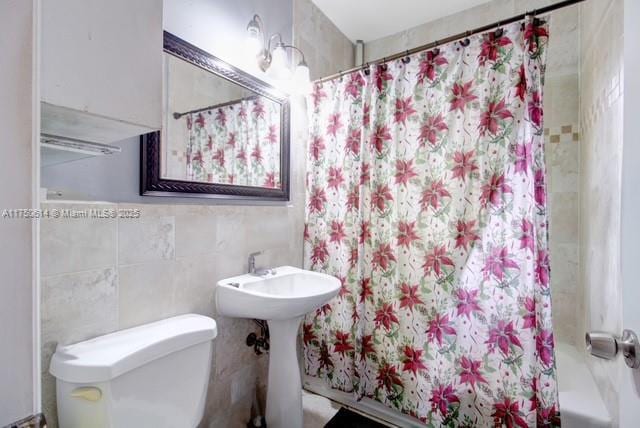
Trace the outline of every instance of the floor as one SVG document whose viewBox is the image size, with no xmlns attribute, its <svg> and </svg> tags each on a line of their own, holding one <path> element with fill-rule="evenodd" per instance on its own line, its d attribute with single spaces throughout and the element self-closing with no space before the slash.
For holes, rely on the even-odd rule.
<svg viewBox="0 0 640 428">
<path fill-rule="evenodd" d="M 304 428 L 323 428 L 328 421 L 337 413 L 341 406 L 338 404 L 324 397 L 303 390 L 302 393 L 304 422 Z"/>
<path fill-rule="evenodd" d="M 338 403 L 328 399 L 328 398 L 318 395 L 312 393 L 303 389 L 302 392 L 304 428 L 323 428 L 342 406 Z M 377 419 L 375 420 L 390 427 L 394 425 L 389 425 Z M 371 417 L 366 415 L 364 416 Z"/>
</svg>

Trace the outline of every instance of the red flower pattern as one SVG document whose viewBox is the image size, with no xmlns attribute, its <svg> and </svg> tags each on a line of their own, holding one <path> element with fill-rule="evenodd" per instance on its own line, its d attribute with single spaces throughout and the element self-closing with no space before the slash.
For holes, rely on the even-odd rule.
<svg viewBox="0 0 640 428">
<path fill-rule="evenodd" d="M 341 169 L 336 167 L 329 167 L 328 176 L 328 187 L 338 190 L 338 189 L 344 181 L 344 178 Z"/>
<path fill-rule="evenodd" d="M 499 320 L 495 326 L 489 330 L 489 337 L 486 342 L 489 346 L 489 351 L 492 352 L 497 348 L 506 356 L 510 355 L 512 346 L 516 346 L 522 349 L 522 346 L 516 330 L 512 321 Z"/>
<path fill-rule="evenodd" d="M 311 257 L 311 261 L 313 265 L 319 264 L 323 264 L 328 260 L 329 254 L 327 246 L 326 241 L 322 240 L 317 243 L 314 247 L 312 251 Z"/>
<path fill-rule="evenodd" d="M 463 356 L 460 360 L 460 382 L 470 384 L 474 388 L 476 383 L 488 383 L 486 379 L 481 375 L 480 370 L 481 361 L 475 361 Z"/>
<path fill-rule="evenodd" d="M 392 391 L 395 385 L 402 387 L 403 383 L 397 372 L 397 368 L 387 363 L 380 365 L 380 367 L 376 378 L 378 382 L 378 387 L 383 388 L 383 387 L 388 391 Z"/>
<path fill-rule="evenodd" d="M 490 179 L 489 182 L 482 186 L 482 192 L 480 198 L 482 205 L 486 207 L 490 203 L 495 207 L 501 206 L 503 195 L 506 194 L 513 194 L 513 188 L 507 184 L 503 174 L 493 174 Z"/>
<path fill-rule="evenodd" d="M 423 191 L 422 196 L 420 201 L 422 210 L 425 211 L 430 207 L 431 207 L 437 210 L 440 206 L 444 197 L 450 197 L 451 195 L 444 185 L 443 181 L 439 181 L 433 182 Z"/>
<path fill-rule="evenodd" d="M 413 103 L 412 97 L 405 98 L 396 98 L 394 118 L 396 123 L 406 124 L 407 119 L 417 112 L 413 107 L 412 103 Z"/>
<path fill-rule="evenodd" d="M 312 158 L 316 161 L 320 159 L 326 147 L 324 143 L 324 139 L 320 136 L 314 136 L 311 141 L 310 146 L 310 153 Z"/>
<path fill-rule="evenodd" d="M 442 266 L 454 266 L 454 262 L 448 255 L 446 248 L 443 246 L 435 246 L 431 252 L 426 254 L 424 263 L 422 266 L 424 270 L 425 275 L 429 276 L 433 271 L 439 277 L 442 273 Z"/>
<path fill-rule="evenodd" d="M 517 402 L 505 397 L 503 402 L 494 403 L 494 411 L 492 415 L 496 426 L 505 426 L 508 428 L 518 427 L 523 428 L 527 428 L 530 426 L 523 417 Z"/>
<path fill-rule="evenodd" d="M 354 350 L 354 348 L 349 340 L 350 333 L 346 332 L 337 331 L 335 335 L 334 348 L 334 352 L 341 354 L 343 356 L 348 353 Z"/>
<path fill-rule="evenodd" d="M 460 179 L 464 182 L 470 174 L 478 170 L 478 167 L 475 158 L 475 152 L 476 151 L 472 150 L 467 152 L 459 151 L 453 154 L 454 167 L 452 169 L 453 174 L 452 177 L 454 179 Z"/>
<path fill-rule="evenodd" d="M 426 118 L 420 129 L 420 133 L 418 139 L 423 144 L 427 142 L 435 146 L 443 132 L 448 130 L 448 127 L 445 121 L 443 116 L 440 114 L 436 116 L 430 116 Z"/>
<path fill-rule="evenodd" d="M 512 113 L 508 110 L 504 98 L 498 102 L 489 102 L 486 109 L 483 113 L 481 117 L 479 126 L 480 134 L 484 136 L 487 131 L 492 135 L 496 136 L 499 130 L 500 121 L 513 117 Z"/>
<path fill-rule="evenodd" d="M 413 348 L 409 346 L 405 346 L 404 351 L 403 366 L 402 371 L 409 371 L 416 375 L 418 371 L 425 370 L 427 369 L 422 359 L 423 350 Z"/>
<path fill-rule="evenodd" d="M 479 296 L 479 290 L 468 290 L 461 288 L 456 291 L 457 303 L 457 316 L 466 316 L 469 320 L 472 313 L 477 312 L 483 312 L 479 305 L 478 294 Z"/>
<path fill-rule="evenodd" d="M 477 231 L 475 228 L 476 224 L 476 220 L 471 220 L 467 222 L 463 220 L 458 220 L 456 227 L 455 244 L 455 248 L 463 248 L 465 251 L 468 250 L 468 246 L 473 244 L 473 243 L 481 238 L 477 235 Z"/>
<path fill-rule="evenodd" d="M 489 32 L 484 37 L 484 41 L 481 47 L 481 51 L 478 57 L 480 65 L 484 65 L 488 61 L 496 61 L 498 58 L 499 49 L 512 44 L 511 40 L 507 37 L 503 36 L 499 36 L 494 32 Z"/>
<path fill-rule="evenodd" d="M 390 189 L 388 185 L 384 184 L 379 184 L 376 188 L 376 190 L 372 193 L 371 197 L 371 201 L 372 205 L 376 207 L 380 211 L 384 211 L 386 207 L 387 202 L 393 201 L 393 196 Z"/>
<path fill-rule="evenodd" d="M 430 51 L 426 52 L 424 59 L 420 62 L 419 69 L 417 76 L 417 82 L 421 84 L 424 83 L 425 78 L 430 81 L 434 81 L 437 73 L 440 67 L 448 63 L 447 59 L 441 55 L 439 50 L 435 51 Z"/>
<path fill-rule="evenodd" d="M 349 133 L 345 145 L 345 150 L 355 156 L 359 155 L 360 151 L 361 141 L 361 131 L 358 129 L 352 129 Z"/>
<path fill-rule="evenodd" d="M 410 180 L 418 175 L 416 172 L 415 172 L 412 159 L 407 161 L 399 159 L 396 161 L 396 165 L 395 184 L 401 184 L 406 186 Z"/>
<path fill-rule="evenodd" d="M 442 342 L 445 335 L 455 335 L 456 331 L 451 324 L 450 320 L 448 315 L 444 315 L 436 314 L 434 318 L 429 321 L 428 324 L 427 334 L 429 342 L 437 341 L 438 345 L 442 345 Z"/>
<path fill-rule="evenodd" d="M 395 262 L 396 260 L 390 245 L 385 243 L 386 244 L 380 244 L 377 249 L 373 252 L 372 263 L 375 269 L 379 269 L 383 271 L 388 270 L 390 262 Z"/>
<path fill-rule="evenodd" d="M 401 294 L 400 301 L 400 308 L 408 308 L 412 313 L 414 305 L 423 304 L 425 303 L 420 299 L 420 297 L 418 290 L 419 285 L 410 285 L 405 282 L 400 285 Z"/>
<path fill-rule="evenodd" d="M 524 144 L 516 144 L 514 152 L 516 158 L 515 165 L 515 172 L 527 174 L 532 164 L 533 155 L 531 142 Z"/>
<path fill-rule="evenodd" d="M 460 110 L 463 113 L 468 104 L 477 99 L 477 97 L 473 91 L 473 80 L 463 83 L 454 83 L 451 90 L 452 94 L 450 102 L 450 111 Z"/>
<path fill-rule="evenodd" d="M 524 299 L 523 305 L 525 312 L 523 316 L 523 324 L 522 329 L 534 329 L 536 326 L 536 316 L 535 312 L 536 308 L 535 300 L 529 296 Z"/>
<path fill-rule="evenodd" d="M 452 385 L 439 385 L 434 388 L 430 400 L 433 410 L 438 410 L 443 417 L 445 417 L 448 415 L 450 406 L 455 403 L 459 404 L 460 402 L 459 398 L 456 393 Z"/>
<path fill-rule="evenodd" d="M 381 307 L 376 311 L 374 321 L 376 326 L 382 325 L 386 330 L 390 330 L 392 323 L 396 324 L 400 323 L 391 303 L 383 303 Z"/>
<path fill-rule="evenodd" d="M 334 242 L 341 243 L 346 236 L 346 234 L 343 222 L 334 220 L 331 224 L 330 242 Z"/>
<path fill-rule="evenodd" d="M 519 269 L 519 267 L 515 260 L 510 257 L 507 247 L 494 247 L 486 259 L 483 271 L 485 279 L 489 278 L 489 275 L 493 275 L 497 280 L 501 281 L 503 280 L 507 269 Z"/>
<path fill-rule="evenodd" d="M 387 125 L 383 125 L 377 127 L 372 137 L 372 145 L 375 149 L 377 153 L 381 154 L 384 150 L 385 146 L 385 142 L 391 140 L 391 135 L 389 129 Z"/>
<path fill-rule="evenodd" d="M 397 241 L 397 245 L 401 247 L 410 248 L 411 244 L 415 241 L 420 239 L 417 234 L 415 229 L 416 227 L 416 222 L 408 222 L 400 221 L 398 225 Z"/>
<path fill-rule="evenodd" d="M 327 127 L 327 134 L 334 136 L 332 137 L 336 137 L 337 132 L 343 127 L 343 123 L 342 123 L 340 114 L 336 113 L 329 116 Z"/>
</svg>

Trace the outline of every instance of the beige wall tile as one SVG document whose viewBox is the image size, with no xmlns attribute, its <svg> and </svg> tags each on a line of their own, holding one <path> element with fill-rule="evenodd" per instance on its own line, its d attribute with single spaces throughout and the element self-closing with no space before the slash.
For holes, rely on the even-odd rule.
<svg viewBox="0 0 640 428">
<path fill-rule="evenodd" d="M 48 371 L 51 358 L 58 344 L 65 345 L 78 342 L 117 330 L 118 307 L 117 302 L 117 270 L 113 268 L 102 269 L 45 277 L 41 278 L 41 334 L 42 348 L 41 357 L 42 407 L 51 428 L 57 426 L 57 415 L 55 391 L 55 379 Z"/>
<path fill-rule="evenodd" d="M 567 293 L 566 292 L 554 291 L 552 296 L 553 302 L 553 313 L 554 333 L 556 340 L 565 343 L 575 344 L 575 331 L 577 327 L 576 312 L 576 305 L 575 294 L 571 292 Z"/>
<path fill-rule="evenodd" d="M 45 276 L 112 266 L 116 264 L 116 254 L 117 230 L 116 219 L 90 218 L 43 218 L 41 222 L 41 274 Z M 47 203 L 42 205 L 43 209 L 53 210 L 79 212 L 90 210 L 115 209 L 116 205 L 112 204 L 81 204 Z"/>
<path fill-rule="evenodd" d="M 576 242 L 576 239 L 579 235 L 579 201 L 577 192 L 555 192 L 550 194 L 550 199 L 549 203 L 550 211 L 550 234 L 552 242 L 559 244 L 571 244 Z"/>
<path fill-rule="evenodd" d="M 146 262 L 173 259 L 175 254 L 175 218 L 172 216 L 147 216 L 143 213 L 142 217 L 138 219 L 121 219 L 118 223 L 118 263 L 122 265 Z"/>
<path fill-rule="evenodd" d="M 215 308 L 214 293 L 217 280 L 224 278 L 218 272 L 217 255 L 196 256 L 177 260 L 178 268 L 178 272 L 175 284 L 173 307 L 173 311 L 177 314 L 190 313 L 195 313 L 211 317 L 215 317 Z"/>
<path fill-rule="evenodd" d="M 43 277 L 41 285 L 41 310 L 42 334 L 43 342 L 54 340 L 59 343 L 66 344 L 82 341 L 94 335 L 106 333 L 117 329 L 117 292 L 118 276 L 115 267 L 53 276 Z"/>
<path fill-rule="evenodd" d="M 333 74 L 339 71 L 351 68 L 354 64 L 354 45 L 310 0 L 293 0 L 293 7 L 294 26 L 293 31 L 294 44 L 304 51 L 310 70 L 311 78 L 315 79 Z"/>
<path fill-rule="evenodd" d="M 118 295 L 119 315 L 118 323 L 120 329 L 124 329 L 176 315 L 174 303 L 174 295 L 177 283 L 186 279 L 180 277 L 180 263 L 175 261 L 161 261 L 119 267 L 119 291 Z"/>
<path fill-rule="evenodd" d="M 579 269 L 579 245 L 576 241 L 576 243 L 552 245 L 550 251 L 552 272 L 551 273 L 553 289 L 552 290 L 565 293 L 571 293 L 575 298 L 579 285 L 578 281 Z M 577 318 L 577 312 L 572 309 L 571 316 Z"/>
<path fill-rule="evenodd" d="M 216 238 L 217 222 L 217 217 L 212 213 L 193 214 L 188 212 L 179 212 L 175 218 L 175 257 L 186 257 L 212 253 L 216 251 L 218 247 Z"/>
<path fill-rule="evenodd" d="M 580 279 L 584 287 L 584 317 L 579 330 L 597 330 L 619 332 L 622 328 L 622 312 L 619 255 L 620 229 L 621 158 L 622 154 L 622 89 L 620 85 L 622 72 L 623 2 L 619 0 L 586 1 L 581 7 L 581 57 L 580 106 L 582 126 L 581 145 L 581 242 Z M 618 414 L 618 404 L 617 387 L 620 383 L 620 372 L 617 364 L 588 357 L 587 361 L 613 421 L 612 426 L 617 426 Z"/>
</svg>

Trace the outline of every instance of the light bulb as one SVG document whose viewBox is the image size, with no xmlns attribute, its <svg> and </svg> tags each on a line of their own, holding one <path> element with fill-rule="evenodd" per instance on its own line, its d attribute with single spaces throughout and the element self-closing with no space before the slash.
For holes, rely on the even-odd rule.
<svg viewBox="0 0 640 428">
<path fill-rule="evenodd" d="M 284 80 L 290 78 L 291 72 L 288 67 L 288 60 L 286 51 L 283 44 L 278 44 L 275 48 L 272 53 L 272 59 L 271 64 L 269 68 L 268 74 L 275 79 L 280 80 Z"/>
<path fill-rule="evenodd" d="M 310 80 L 310 73 L 309 68 L 303 58 L 296 68 L 294 72 L 293 81 L 293 85 L 294 89 L 297 93 L 301 95 L 305 95 L 310 92 L 311 87 Z"/>
<path fill-rule="evenodd" d="M 248 55 L 252 57 L 254 57 L 258 55 L 262 49 L 262 41 L 258 38 L 248 35 L 248 36 L 245 41 L 246 50 Z"/>
<path fill-rule="evenodd" d="M 247 26 L 247 35 L 245 43 L 248 54 L 255 56 L 259 54 L 263 48 L 263 39 L 262 34 L 258 20 L 257 16 L 254 17 Z"/>
</svg>

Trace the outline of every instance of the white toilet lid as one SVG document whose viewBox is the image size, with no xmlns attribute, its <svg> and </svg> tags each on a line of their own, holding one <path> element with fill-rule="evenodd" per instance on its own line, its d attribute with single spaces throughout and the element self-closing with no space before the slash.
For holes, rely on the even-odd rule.
<svg viewBox="0 0 640 428">
<path fill-rule="evenodd" d="M 107 381 L 158 358 L 197 344 L 213 340 L 217 334 L 217 327 L 214 320 L 205 316 L 193 314 L 187 314 L 116 332 L 71 345 L 58 347 L 51 361 L 50 373 L 58 379 L 68 382 L 81 383 L 90 383 Z"/>
</svg>

